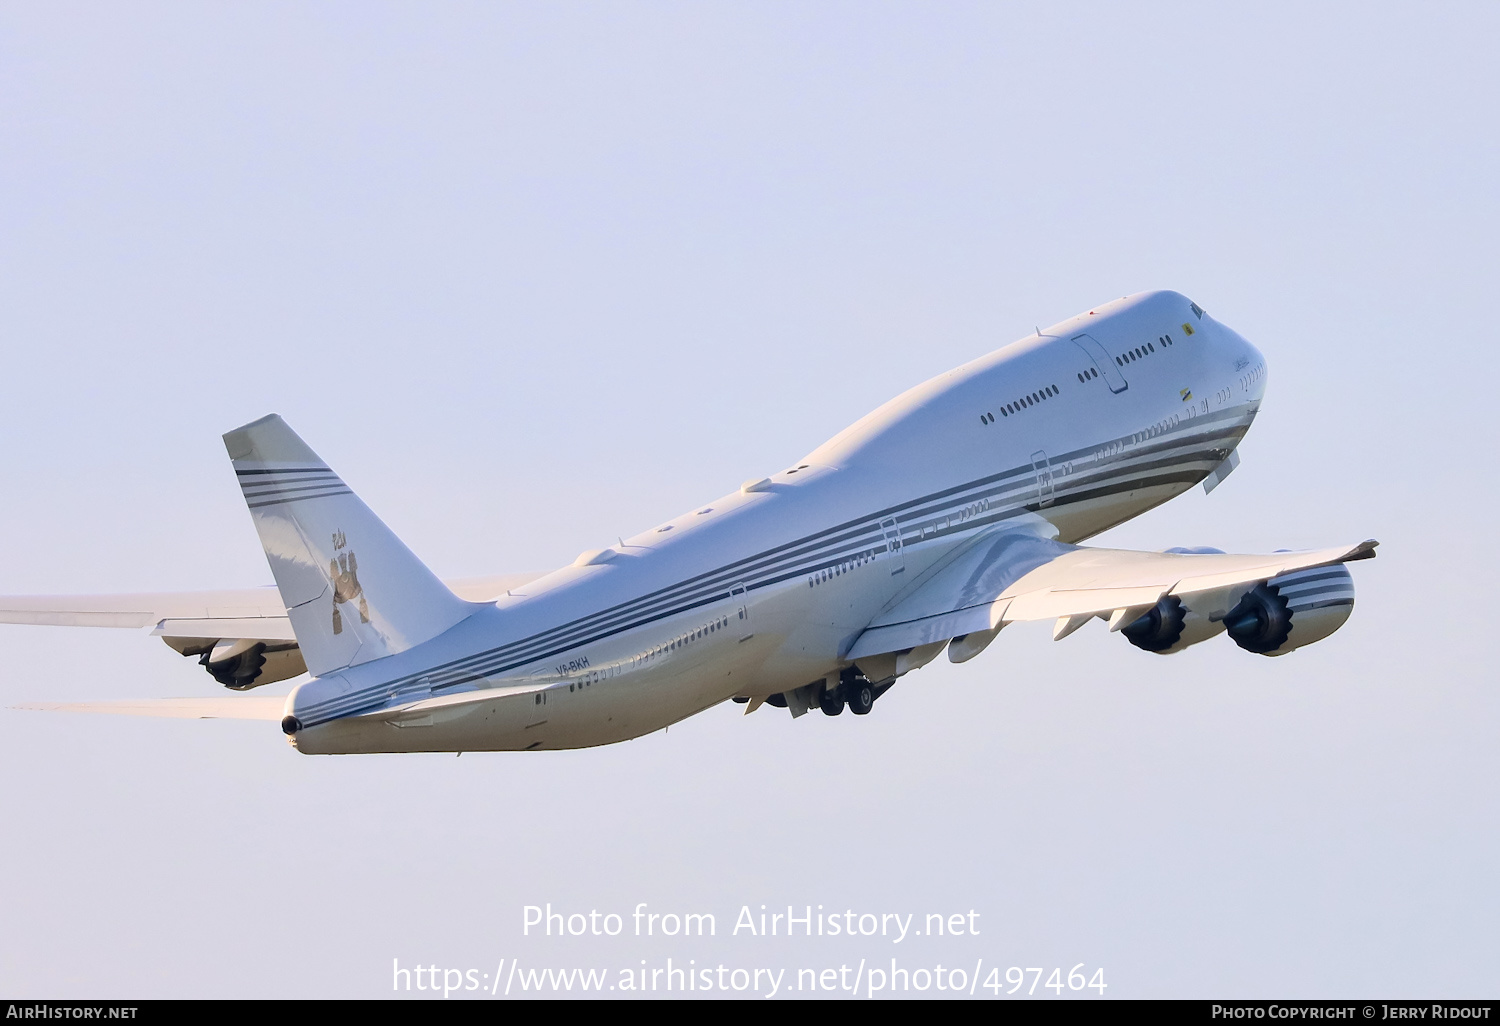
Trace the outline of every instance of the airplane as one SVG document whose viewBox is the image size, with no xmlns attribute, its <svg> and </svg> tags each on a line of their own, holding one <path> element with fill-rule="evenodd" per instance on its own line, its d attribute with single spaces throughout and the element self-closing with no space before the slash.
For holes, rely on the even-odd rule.
<svg viewBox="0 0 1500 1026">
<path fill-rule="evenodd" d="M 1097 618 L 1144 652 L 1169 656 L 1222 633 L 1247 652 L 1277 657 L 1328 637 L 1350 617 L 1355 595 L 1347 563 L 1374 556 L 1375 540 L 1311 551 L 1237 555 L 1203 547 L 1134 552 L 1079 544 L 1200 484 L 1210 493 L 1238 466 L 1237 446 L 1260 410 L 1267 362 L 1254 346 L 1178 292 L 1152 290 L 1098 306 L 916 386 L 879 407 L 787 468 L 548 573 L 443 582 L 426 567 L 280 417 L 272 414 L 228 432 L 223 439 L 275 580 L 275 588 L 188 594 L 0 598 L 0 622 L 145 627 L 235 691 L 308 674 L 282 699 L 240 695 L 40 707 L 275 719 L 296 751 L 309 754 L 558 750 L 603 745 L 647 735 L 725 701 L 809 713 L 865 715 L 900 678 L 946 653 L 955 664 L 976 658 L 1010 622 L 1052 620 L 1059 641 Z"/>
</svg>

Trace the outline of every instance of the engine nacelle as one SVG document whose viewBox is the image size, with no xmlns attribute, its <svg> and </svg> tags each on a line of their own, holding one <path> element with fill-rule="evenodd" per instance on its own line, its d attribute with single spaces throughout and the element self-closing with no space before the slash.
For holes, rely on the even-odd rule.
<svg viewBox="0 0 1500 1026">
<path fill-rule="evenodd" d="M 200 663 L 217 682 L 233 690 L 245 690 L 294 677 L 306 671 L 306 665 L 299 648 L 296 644 L 270 643 L 248 639 L 226 639 L 200 655 Z"/>
<path fill-rule="evenodd" d="M 1173 654 L 1221 633 L 1225 628 L 1224 623 L 1188 606 L 1178 596 L 1166 595 L 1153 608 L 1119 631 L 1134 645 L 1144 650 L 1163 655 Z"/>
<path fill-rule="evenodd" d="M 1177 596 L 1167 595 L 1160 600 L 1155 607 L 1122 629 L 1121 633 L 1135 646 L 1144 650 L 1163 655 L 1176 653 L 1210 638 L 1225 630 L 1224 625 L 1219 619 L 1211 619 L 1204 610 L 1196 609 Z M 1223 550 L 1210 547 L 1180 547 L 1164 550 L 1170 553 L 1187 554 L 1222 554 Z"/>
<path fill-rule="evenodd" d="M 163 637 L 168 646 L 185 656 L 198 656 L 200 665 L 219 683 L 233 690 L 244 690 L 292 678 L 306 672 L 306 665 L 299 647 L 295 642 L 232 638 L 212 641 L 196 638 Z"/>
<path fill-rule="evenodd" d="M 1352 612 L 1354 597 L 1352 576 L 1342 563 L 1292 572 L 1256 585 L 1224 618 L 1224 624 L 1230 637 L 1243 649 L 1269 656 L 1282 655 L 1325 638 L 1342 626 Z"/>
<path fill-rule="evenodd" d="M 1121 633 L 1135 646 L 1144 650 L 1159 653 L 1169 652 L 1178 644 L 1184 631 L 1187 613 L 1186 607 L 1178 597 L 1167 594 L 1152 609 L 1121 629 Z"/>
</svg>

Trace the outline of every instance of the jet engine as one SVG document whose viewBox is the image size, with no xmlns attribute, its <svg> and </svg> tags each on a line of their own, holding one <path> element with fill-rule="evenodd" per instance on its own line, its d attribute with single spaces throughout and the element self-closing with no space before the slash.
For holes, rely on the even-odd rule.
<svg viewBox="0 0 1500 1026">
<path fill-rule="evenodd" d="M 229 638 L 215 641 L 193 638 L 163 637 L 165 643 L 185 656 L 198 656 L 200 665 L 219 683 L 231 689 L 241 691 L 291 678 L 306 672 L 306 665 L 298 645 L 293 642 Z"/>
<path fill-rule="evenodd" d="M 1135 646 L 1147 651 L 1164 653 L 1174 649 L 1183 635 L 1187 611 L 1182 601 L 1174 595 L 1163 596 L 1152 609 L 1122 629 L 1121 633 Z"/>
<path fill-rule="evenodd" d="M 216 681 L 233 690 L 244 690 L 291 678 L 307 671 L 305 663 L 297 644 L 271 643 L 249 639 L 227 639 L 219 642 L 211 649 L 201 654 L 199 662 Z"/>
<path fill-rule="evenodd" d="M 1152 609 L 1121 629 L 1121 633 L 1136 647 L 1158 654 L 1174 654 L 1224 631 L 1224 625 L 1173 595 L 1163 596 Z M 1178 547 L 1164 551 L 1179 554 L 1223 554 L 1223 549 L 1205 547 Z"/>
<path fill-rule="evenodd" d="M 1242 649 L 1269 656 L 1282 655 L 1325 638 L 1342 626 L 1352 612 L 1354 597 L 1352 576 L 1342 563 L 1292 572 L 1256 585 L 1223 619 L 1228 634 Z"/>
<path fill-rule="evenodd" d="M 1121 629 L 1120 633 L 1136 647 L 1158 654 L 1173 654 L 1216 635 L 1225 629 L 1225 625 L 1187 604 L 1176 595 L 1167 595 L 1143 615 Z"/>
</svg>

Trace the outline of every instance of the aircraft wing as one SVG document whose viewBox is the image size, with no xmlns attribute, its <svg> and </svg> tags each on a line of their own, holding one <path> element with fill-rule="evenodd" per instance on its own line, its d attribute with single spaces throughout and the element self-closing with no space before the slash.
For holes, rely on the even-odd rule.
<svg viewBox="0 0 1500 1026">
<path fill-rule="evenodd" d="M 977 652 L 1005 623 L 1056 619 L 1055 638 L 1062 638 L 1095 616 L 1107 618 L 1115 631 L 1148 612 L 1167 596 L 1176 596 L 1211 620 L 1220 620 L 1256 585 L 1291 572 L 1373 557 L 1376 541 L 1311 551 L 1251 555 L 1181 551 L 1153 552 L 1072 546 L 1048 538 L 1031 523 L 998 527 L 928 574 L 916 587 L 875 618 L 849 649 L 850 660 L 928 647 L 915 666 L 939 653 L 941 643 L 975 634 L 983 639 L 973 651 L 951 650 L 949 656 L 959 662 Z"/>
<path fill-rule="evenodd" d="M 1004 608 L 999 615 L 1006 622 L 1111 614 L 1111 620 L 1140 614 L 1168 595 L 1217 598 L 1207 603 L 1210 617 L 1223 616 L 1240 594 L 1255 584 L 1296 571 L 1374 557 L 1377 541 L 1367 540 L 1357 544 L 1309 551 L 1251 555 L 1212 553 L 1148 552 L 1125 550 L 1080 548 L 1035 569 L 998 597 Z"/>
<path fill-rule="evenodd" d="M 277 587 L 267 587 L 199 592 L 98 595 L 0 596 L 0 623 L 129 628 L 155 626 L 154 634 L 184 641 L 214 641 L 230 638 L 292 643 L 296 640 Z M 492 600 L 543 575 L 534 573 L 449 580 L 445 582 L 456 595 L 470 601 Z"/>
<path fill-rule="evenodd" d="M 15 596 L 0 597 L 0 623 L 129 628 L 179 626 L 183 636 L 224 637 L 210 632 L 225 629 L 225 633 L 262 639 L 294 640 L 280 595 L 275 587 L 185 593 L 154 593 L 99 595 Z"/>
</svg>

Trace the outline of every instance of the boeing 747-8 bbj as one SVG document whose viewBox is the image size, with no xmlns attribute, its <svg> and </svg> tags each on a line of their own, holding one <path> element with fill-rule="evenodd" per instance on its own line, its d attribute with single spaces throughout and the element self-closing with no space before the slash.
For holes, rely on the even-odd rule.
<svg viewBox="0 0 1500 1026">
<path fill-rule="evenodd" d="M 561 749 L 605 744 L 644 735 L 726 700 L 806 712 L 867 714 L 886 689 L 944 652 L 956 663 L 978 657 L 1009 622 L 1052 619 L 1058 640 L 1097 618 L 1146 653 L 1170 654 L 1222 634 L 1252 654 L 1281 655 L 1329 636 L 1350 616 L 1354 589 L 1345 563 L 1374 555 L 1375 541 L 1305 552 L 1235 555 L 1201 548 L 1146 553 L 1078 544 L 1199 484 L 1212 491 L 1237 465 L 1236 447 L 1258 413 L 1266 381 L 1266 360 L 1250 343 L 1177 292 L 1137 294 L 1085 312 L 932 379 L 889 401 L 788 468 L 549 573 L 448 582 L 437 579 L 278 415 L 266 416 L 223 437 L 277 587 L 196 594 L 0 598 L 0 622 L 152 627 L 174 650 L 198 658 L 215 680 L 238 691 L 308 673 L 283 700 L 240 696 L 112 704 L 115 711 L 275 718 L 299 752 L 328 753 Z"/>
</svg>

